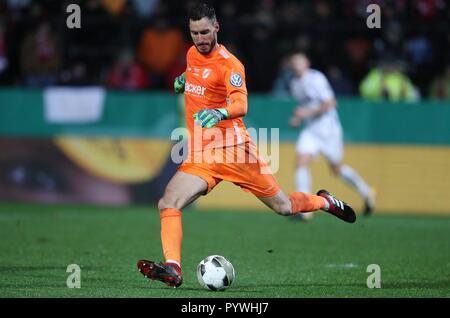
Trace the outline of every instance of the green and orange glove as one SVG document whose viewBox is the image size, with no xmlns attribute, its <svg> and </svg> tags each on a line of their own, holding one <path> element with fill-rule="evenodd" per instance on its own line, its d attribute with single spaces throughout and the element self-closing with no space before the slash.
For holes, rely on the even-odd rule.
<svg viewBox="0 0 450 318">
<path fill-rule="evenodd" d="M 174 90 L 176 94 L 180 94 L 184 92 L 185 88 L 185 75 L 183 72 L 181 75 L 175 78 L 174 83 Z"/>
<path fill-rule="evenodd" d="M 211 128 L 215 126 L 221 121 L 225 119 L 228 119 L 228 113 L 226 109 L 224 108 L 219 108 L 217 109 L 204 109 L 193 115 L 193 117 L 197 125 L 201 125 L 202 127 Z"/>
</svg>

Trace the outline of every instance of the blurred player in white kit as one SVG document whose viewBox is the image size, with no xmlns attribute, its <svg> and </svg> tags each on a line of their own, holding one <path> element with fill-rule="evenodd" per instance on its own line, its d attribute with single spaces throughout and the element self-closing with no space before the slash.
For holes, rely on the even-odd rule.
<svg viewBox="0 0 450 318">
<path fill-rule="evenodd" d="M 308 57 L 302 53 L 294 53 L 289 60 L 294 76 L 290 82 L 289 87 L 291 95 L 299 103 L 289 121 L 290 126 L 297 127 L 304 123 L 304 128 L 300 133 L 296 145 L 296 191 L 311 193 L 311 178 L 309 168 L 310 163 L 322 153 L 328 162 L 333 173 L 355 189 L 361 196 L 365 202 L 364 215 L 372 214 L 375 204 L 373 191 L 357 172 L 348 165 L 343 164 L 343 136 L 342 127 L 336 109 L 337 104 L 334 93 L 325 75 L 319 71 L 311 68 Z M 314 213 L 302 213 L 301 219 L 310 219 Z"/>
</svg>

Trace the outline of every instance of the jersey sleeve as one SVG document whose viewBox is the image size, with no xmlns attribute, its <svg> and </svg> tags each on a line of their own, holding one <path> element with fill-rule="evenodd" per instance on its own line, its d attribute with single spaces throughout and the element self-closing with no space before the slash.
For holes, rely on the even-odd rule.
<svg viewBox="0 0 450 318">
<path fill-rule="evenodd" d="M 318 98 L 321 102 L 336 98 L 335 97 L 335 95 L 331 86 L 325 75 L 319 72 L 314 77 L 314 83 L 315 93 Z"/>
<path fill-rule="evenodd" d="M 248 95 L 245 80 L 245 71 L 244 67 L 240 64 L 236 63 L 228 63 L 224 65 L 223 70 L 224 82 L 226 87 L 228 104 L 226 108 L 228 113 L 228 118 L 231 119 L 241 117 L 246 115 L 248 107 L 247 96 Z"/>
</svg>

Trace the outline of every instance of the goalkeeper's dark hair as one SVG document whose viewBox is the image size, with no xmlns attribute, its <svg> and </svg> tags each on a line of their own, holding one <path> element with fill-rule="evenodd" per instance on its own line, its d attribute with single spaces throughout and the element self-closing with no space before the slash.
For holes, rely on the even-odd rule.
<svg viewBox="0 0 450 318">
<path fill-rule="evenodd" d="M 197 21 L 200 20 L 205 17 L 212 21 L 215 21 L 216 19 L 215 9 L 210 5 L 206 3 L 197 3 L 190 8 L 188 14 L 188 19 L 193 21 Z"/>
</svg>

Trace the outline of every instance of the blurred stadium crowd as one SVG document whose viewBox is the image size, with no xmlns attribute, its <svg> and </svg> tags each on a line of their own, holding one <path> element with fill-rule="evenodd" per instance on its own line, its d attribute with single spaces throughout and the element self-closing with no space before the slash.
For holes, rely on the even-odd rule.
<svg viewBox="0 0 450 318">
<path fill-rule="evenodd" d="M 240 58 L 246 67 L 248 87 L 252 91 L 270 93 L 281 97 L 287 95 L 286 84 L 291 76 L 286 59 L 292 51 L 301 50 L 308 54 L 313 66 L 326 74 L 338 95 L 360 95 L 370 99 L 413 100 L 424 98 L 450 99 L 450 3 L 443 0 L 314 0 L 310 1 L 278 0 L 259 0 L 251 1 L 223 0 L 210 2 L 215 5 L 221 28 L 218 41 Z M 136 90 L 170 90 L 174 77 L 181 73 L 185 66 L 185 53 L 191 44 L 186 21 L 187 10 L 194 1 L 156 0 L 0 0 L 0 86 L 44 87 L 52 85 L 103 85 L 111 89 Z M 382 12 L 380 29 L 369 29 L 366 24 L 367 6 L 372 3 L 379 4 Z M 68 29 L 66 8 L 71 2 L 81 6 L 81 29 Z M 380 84 L 384 79 L 386 86 Z"/>
</svg>

